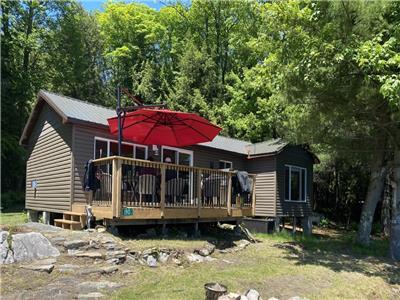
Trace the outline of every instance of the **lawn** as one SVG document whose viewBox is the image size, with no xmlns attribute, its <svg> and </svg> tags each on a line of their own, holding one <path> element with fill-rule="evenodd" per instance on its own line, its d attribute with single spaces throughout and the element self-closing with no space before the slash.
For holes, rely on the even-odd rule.
<svg viewBox="0 0 400 300">
<path fill-rule="evenodd" d="M 399 268 L 389 263 L 384 256 L 387 252 L 387 242 L 383 240 L 375 240 L 370 248 L 361 247 L 352 242 L 353 233 L 344 232 L 332 234 L 325 231 L 323 235 L 305 239 L 301 237 L 293 238 L 290 234 L 266 235 L 256 235 L 262 242 L 251 245 L 243 251 L 229 254 L 217 254 L 218 261 L 181 267 L 167 267 L 163 266 L 155 269 L 142 268 L 132 276 L 125 279 L 127 286 L 112 296 L 116 299 L 204 299 L 203 285 L 208 282 L 218 282 L 228 286 L 229 291 L 237 291 L 244 292 L 249 288 L 256 288 L 266 300 L 270 297 L 287 299 L 293 296 L 299 296 L 311 299 L 396 299 L 400 298 L 400 275 Z M 173 243 L 157 241 L 158 246 L 174 246 Z M 194 241 L 187 241 L 189 247 Z M 182 248 L 184 241 L 180 241 Z"/>
<path fill-rule="evenodd" d="M 0 215 L 0 225 L 14 226 L 17 225 L 22 224 L 27 222 L 27 216 L 25 212 L 13 212 L 5 213 L 1 212 Z"/>
</svg>

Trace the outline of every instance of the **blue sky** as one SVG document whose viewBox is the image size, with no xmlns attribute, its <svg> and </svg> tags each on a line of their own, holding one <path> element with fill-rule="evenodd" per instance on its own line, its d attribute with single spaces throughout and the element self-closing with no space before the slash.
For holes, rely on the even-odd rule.
<svg viewBox="0 0 400 300">
<path fill-rule="evenodd" d="M 84 8 L 88 11 L 92 11 L 97 10 L 102 11 L 103 9 L 103 3 L 107 2 L 105 1 L 107 0 L 80 0 Z M 160 8 L 164 6 L 164 4 L 158 0 L 135 0 L 137 1 L 130 0 L 126 0 L 121 2 L 136 2 L 145 4 L 154 9 L 159 10 Z"/>
</svg>

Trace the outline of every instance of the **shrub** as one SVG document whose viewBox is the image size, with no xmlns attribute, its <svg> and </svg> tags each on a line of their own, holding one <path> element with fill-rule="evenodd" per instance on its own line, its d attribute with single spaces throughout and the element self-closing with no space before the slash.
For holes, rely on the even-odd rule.
<svg viewBox="0 0 400 300">
<path fill-rule="evenodd" d="M 7 211 L 9 211 L 15 209 L 21 210 L 24 206 L 25 202 L 24 192 L 18 192 L 10 191 L 1 194 L 1 204 L 2 210 Z"/>
</svg>

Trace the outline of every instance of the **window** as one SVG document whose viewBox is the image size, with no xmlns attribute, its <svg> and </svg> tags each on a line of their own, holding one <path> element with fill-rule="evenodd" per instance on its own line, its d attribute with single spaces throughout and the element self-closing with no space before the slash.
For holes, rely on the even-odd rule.
<svg viewBox="0 0 400 300">
<path fill-rule="evenodd" d="M 301 167 L 288 165 L 285 165 L 285 201 L 289 201 L 304 202 L 306 201 L 307 175 L 306 169 Z"/>
<path fill-rule="evenodd" d="M 219 163 L 219 169 L 229 169 L 231 170 L 233 165 L 231 161 L 220 160 Z"/>
<path fill-rule="evenodd" d="M 105 157 L 110 156 L 118 155 L 118 141 L 96 137 L 95 138 L 95 147 L 94 151 L 95 155 L 94 155 L 96 159 Z M 147 159 L 147 147 L 145 146 L 133 144 L 132 143 L 122 142 L 121 149 L 121 156 L 127 157 L 131 157 L 139 159 Z"/>
</svg>

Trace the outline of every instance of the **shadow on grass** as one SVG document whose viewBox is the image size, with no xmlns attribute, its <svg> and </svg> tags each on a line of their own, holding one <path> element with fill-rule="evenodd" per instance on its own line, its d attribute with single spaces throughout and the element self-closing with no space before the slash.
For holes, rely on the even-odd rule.
<svg viewBox="0 0 400 300">
<path fill-rule="evenodd" d="M 233 230 L 225 229 L 214 226 L 208 226 L 204 224 L 200 229 L 201 233 L 201 236 L 196 236 L 192 226 L 186 226 L 182 224 L 175 226 L 170 226 L 166 235 L 162 235 L 161 228 L 157 228 L 153 226 L 141 228 L 137 226 L 124 231 L 120 231 L 118 235 L 121 239 L 126 241 L 135 240 L 143 240 L 156 241 L 164 243 L 167 245 L 178 240 L 195 242 L 199 242 L 199 246 L 203 243 L 207 242 L 214 245 L 219 250 L 227 249 L 236 246 L 235 242 L 247 238 L 243 235 L 239 234 Z M 147 230 L 150 229 L 151 233 Z"/>
<path fill-rule="evenodd" d="M 388 257 L 389 240 L 374 238 L 369 246 L 364 246 L 355 242 L 355 232 L 344 231 L 332 237 L 320 234 L 317 234 L 310 237 L 305 237 L 298 235 L 294 237 L 290 234 L 286 232 L 272 235 L 270 239 L 278 241 L 274 246 L 283 249 L 287 252 L 286 259 L 294 261 L 299 265 L 317 265 L 326 267 L 336 272 L 344 271 L 361 273 L 367 276 L 375 276 L 380 277 L 390 284 L 400 284 L 400 264 L 389 260 Z"/>
</svg>

